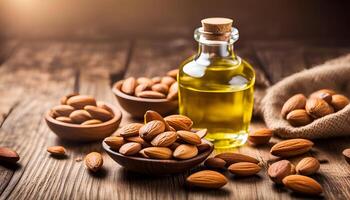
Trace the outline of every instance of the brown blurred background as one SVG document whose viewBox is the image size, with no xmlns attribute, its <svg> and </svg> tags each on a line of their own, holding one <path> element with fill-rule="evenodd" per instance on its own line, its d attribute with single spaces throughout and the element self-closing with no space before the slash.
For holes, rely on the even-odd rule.
<svg viewBox="0 0 350 200">
<path fill-rule="evenodd" d="M 350 20 L 350 1 L 342 0 L 327 1 L 323 0 L 296 0 L 292 1 L 270 0 L 261 1 L 257 0 L 223 0 L 215 1 L 203 0 L 199 1 L 179 0 L 162 0 L 158 1 L 152 0 L 20 0 L 2 0 L 0 9 L 0 33 L 2 40 L 14 38 L 36 39 L 101 40 L 123 38 L 165 38 L 183 36 L 191 39 L 194 28 L 198 27 L 202 18 L 213 16 L 221 16 L 233 18 L 236 27 L 240 30 L 241 42 L 252 40 L 272 40 L 289 39 L 326 40 L 349 41 Z"/>
</svg>

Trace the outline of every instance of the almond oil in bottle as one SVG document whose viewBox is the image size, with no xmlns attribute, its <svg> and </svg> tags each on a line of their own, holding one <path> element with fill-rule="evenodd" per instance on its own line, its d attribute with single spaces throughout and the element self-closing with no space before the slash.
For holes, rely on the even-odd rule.
<svg viewBox="0 0 350 200">
<path fill-rule="evenodd" d="M 255 74 L 252 66 L 234 53 L 233 48 L 233 44 L 238 38 L 238 30 L 232 27 L 232 20 L 225 18 L 209 18 L 201 21 L 203 26 L 195 30 L 194 36 L 199 45 L 198 53 L 184 61 L 181 65 L 179 69 L 178 81 L 179 85 L 179 105 L 180 113 L 189 117 L 194 121 L 194 128 L 207 128 L 208 132 L 207 139 L 215 144 L 215 148 L 230 148 L 243 145 L 247 139 L 249 126 L 252 115 L 253 103 L 253 88 L 255 80 Z"/>
</svg>

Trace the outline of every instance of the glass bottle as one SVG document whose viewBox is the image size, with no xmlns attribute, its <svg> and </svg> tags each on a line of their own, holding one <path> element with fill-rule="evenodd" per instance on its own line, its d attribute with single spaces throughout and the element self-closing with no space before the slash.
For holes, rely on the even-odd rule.
<svg viewBox="0 0 350 200">
<path fill-rule="evenodd" d="M 255 80 L 255 74 L 254 70 L 250 64 L 235 54 L 233 45 L 238 39 L 239 34 L 237 29 L 232 27 L 232 20 L 225 18 L 207 18 L 202 21 L 203 27 L 197 28 L 194 33 L 194 38 L 199 44 L 198 53 L 184 61 L 180 66 L 178 78 L 179 88 L 179 107 L 180 113 L 189 117 L 194 121 L 194 128 L 208 128 L 207 139 L 215 144 L 215 148 L 230 148 L 243 145 L 247 139 L 249 126 L 252 115 L 253 103 L 253 87 Z"/>
</svg>

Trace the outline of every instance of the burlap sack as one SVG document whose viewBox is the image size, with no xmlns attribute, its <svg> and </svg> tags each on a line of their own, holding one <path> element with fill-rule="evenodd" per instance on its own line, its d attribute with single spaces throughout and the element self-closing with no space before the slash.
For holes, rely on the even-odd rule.
<svg viewBox="0 0 350 200">
<path fill-rule="evenodd" d="M 350 96 L 350 54 L 333 60 L 321 65 L 292 75 L 282 80 L 270 88 L 268 90 L 262 101 L 262 110 L 264 119 L 268 127 L 275 130 L 275 134 L 283 138 L 306 138 L 310 139 L 335 137 L 340 136 L 350 136 L 350 105 L 339 111 L 314 121 L 308 125 L 300 127 L 294 127 L 281 117 L 280 112 L 283 105 L 286 100 L 293 95 L 301 92 L 307 96 L 313 92 L 320 89 L 327 88 L 335 90 L 349 98 Z"/>
</svg>

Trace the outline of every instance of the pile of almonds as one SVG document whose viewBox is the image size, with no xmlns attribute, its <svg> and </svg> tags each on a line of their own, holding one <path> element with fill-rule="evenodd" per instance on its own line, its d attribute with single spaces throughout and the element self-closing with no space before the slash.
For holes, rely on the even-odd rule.
<svg viewBox="0 0 350 200">
<path fill-rule="evenodd" d="M 332 90 L 328 89 L 323 89 L 315 92 L 310 95 L 308 100 L 303 94 L 297 94 L 288 99 L 283 106 L 281 112 L 282 117 L 288 121 L 291 125 L 297 127 L 306 125 L 310 123 L 314 120 L 320 118 L 338 111 L 342 109 L 349 104 L 349 100 L 346 96 L 339 94 Z"/>
<path fill-rule="evenodd" d="M 73 94 L 62 97 L 60 103 L 62 104 L 56 106 L 51 109 L 51 116 L 56 120 L 61 122 L 77 124 L 86 125 L 90 125 L 99 124 L 107 121 L 113 118 L 114 116 L 113 112 L 105 103 L 101 102 L 97 102 L 93 97 L 85 95 Z"/>
<path fill-rule="evenodd" d="M 168 72 L 166 76 L 149 78 L 145 77 L 133 78 L 135 77 L 130 77 L 124 80 L 120 89 L 123 93 L 134 96 L 142 98 L 159 99 L 165 99 L 173 100 L 177 99 L 178 95 L 178 85 L 176 79 L 178 72 L 177 68 Z"/>
<path fill-rule="evenodd" d="M 154 111 L 147 111 L 144 116 L 145 124 L 139 123 L 135 123 L 127 124 L 117 131 L 117 135 L 105 138 L 105 143 L 113 150 L 127 156 L 138 156 L 153 159 L 172 159 L 183 160 L 192 158 L 198 155 L 198 153 L 202 152 L 210 148 L 209 144 L 203 141 L 202 139 L 206 134 L 207 130 L 205 129 L 194 132 L 191 128 L 193 123 L 192 120 L 185 116 L 181 115 L 171 115 L 164 118 L 158 113 Z"/>
</svg>

